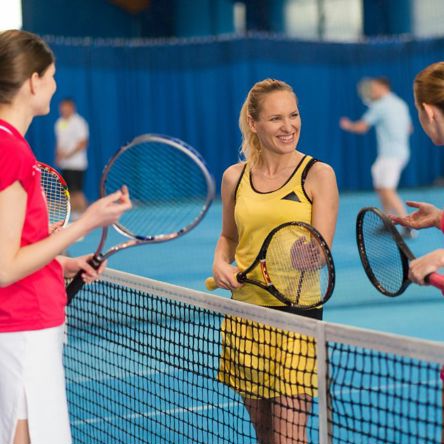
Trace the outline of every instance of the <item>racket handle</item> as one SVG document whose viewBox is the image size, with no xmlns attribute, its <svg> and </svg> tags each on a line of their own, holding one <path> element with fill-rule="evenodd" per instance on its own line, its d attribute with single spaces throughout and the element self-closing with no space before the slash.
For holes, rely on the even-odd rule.
<svg viewBox="0 0 444 444">
<path fill-rule="evenodd" d="M 74 277 L 66 289 L 67 295 L 67 305 L 70 305 L 74 296 L 78 293 L 85 283 L 82 277 L 84 270 L 80 270 Z M 93 268 L 97 270 L 100 266 L 103 261 L 103 257 L 94 255 L 88 262 Z"/>
<path fill-rule="evenodd" d="M 426 282 L 431 285 L 441 290 L 444 296 L 444 276 L 437 273 L 430 273 L 425 279 Z"/>
<path fill-rule="evenodd" d="M 208 290 L 212 291 L 218 288 L 219 288 L 215 281 L 213 277 L 208 277 L 205 281 L 205 285 Z M 234 275 L 237 280 L 239 283 L 243 283 L 245 279 L 245 277 L 243 273 L 238 273 Z"/>
<path fill-rule="evenodd" d="M 212 291 L 218 288 L 218 287 L 213 277 L 208 277 L 205 281 L 205 285 L 208 290 Z"/>
</svg>

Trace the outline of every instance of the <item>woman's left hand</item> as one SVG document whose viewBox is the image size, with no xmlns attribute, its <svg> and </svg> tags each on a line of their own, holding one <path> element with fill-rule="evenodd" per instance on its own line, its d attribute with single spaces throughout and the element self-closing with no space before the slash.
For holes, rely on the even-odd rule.
<svg viewBox="0 0 444 444">
<path fill-rule="evenodd" d="M 101 273 L 105 270 L 107 262 L 108 261 L 104 261 L 100 266 L 98 270 L 96 270 L 87 262 L 93 257 L 93 254 L 81 256 L 74 258 L 64 256 L 60 256 L 57 258 L 61 264 L 63 268 L 65 278 L 71 278 L 75 276 L 80 270 L 84 270 L 83 271 L 82 277 L 85 283 L 90 283 L 97 279 Z"/>
</svg>

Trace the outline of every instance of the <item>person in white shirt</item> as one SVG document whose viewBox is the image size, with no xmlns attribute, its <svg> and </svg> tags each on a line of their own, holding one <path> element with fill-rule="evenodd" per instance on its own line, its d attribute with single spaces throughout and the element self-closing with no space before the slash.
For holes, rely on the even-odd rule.
<svg viewBox="0 0 444 444">
<path fill-rule="evenodd" d="M 372 126 L 375 126 L 377 141 L 377 157 L 371 168 L 373 185 L 380 198 L 381 204 L 385 213 L 391 213 L 404 218 L 407 214 L 404 204 L 397 193 L 397 188 L 402 171 L 408 163 L 410 155 L 409 138 L 412 131 L 412 125 L 408 107 L 406 103 L 391 91 L 390 82 L 384 77 L 362 79 L 358 86 L 358 90 L 365 104 L 368 105 L 368 109 L 358 121 L 352 121 L 346 117 L 340 118 L 340 127 L 346 131 L 358 134 L 363 134 L 368 132 Z M 412 237 L 416 234 L 407 228 L 403 234 L 406 237 Z"/>
<path fill-rule="evenodd" d="M 62 175 L 67 183 L 71 198 L 72 212 L 72 219 L 74 220 L 80 216 L 85 210 L 87 206 L 87 201 L 83 191 L 84 175 L 88 165 L 87 156 L 87 150 L 89 135 L 89 129 L 86 120 L 76 112 L 76 106 L 74 100 L 70 98 L 65 98 L 60 103 L 59 108 L 60 116 L 55 125 L 55 131 L 57 147 L 56 148 L 56 162 L 62 171 Z"/>
</svg>

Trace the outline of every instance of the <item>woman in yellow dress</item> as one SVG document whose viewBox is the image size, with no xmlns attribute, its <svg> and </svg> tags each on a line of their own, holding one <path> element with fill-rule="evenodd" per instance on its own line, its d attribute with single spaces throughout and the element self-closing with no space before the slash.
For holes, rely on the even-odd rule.
<svg viewBox="0 0 444 444">
<path fill-rule="evenodd" d="M 237 271 L 246 269 L 254 260 L 267 234 L 278 225 L 290 221 L 301 221 L 311 224 L 319 231 L 330 246 L 333 240 L 338 210 L 338 192 L 335 175 L 331 167 L 297 150 L 301 127 L 297 98 L 291 86 L 279 80 L 267 79 L 255 84 L 248 94 L 241 111 L 239 120 L 243 139 L 242 150 L 246 160 L 229 167 L 223 175 L 221 192 L 223 205 L 222 231 L 215 250 L 213 268 L 213 275 L 217 285 L 231 291 L 233 299 L 322 320 L 322 308 L 303 311 L 286 306 L 263 289 L 248 284 L 240 285 L 234 277 Z M 240 319 L 226 318 L 222 330 L 224 344 L 218 379 L 240 392 L 255 429 L 259 443 L 306 443 L 306 425 L 311 408 L 311 399 L 316 395 L 317 383 L 315 346 L 313 338 L 283 331 Z M 253 279 L 263 280 L 259 269 Z"/>
</svg>

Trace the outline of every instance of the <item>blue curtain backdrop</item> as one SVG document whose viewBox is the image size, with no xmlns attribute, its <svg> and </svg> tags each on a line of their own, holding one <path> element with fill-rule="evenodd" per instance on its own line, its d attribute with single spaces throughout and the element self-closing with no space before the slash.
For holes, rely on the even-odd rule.
<svg viewBox="0 0 444 444">
<path fill-rule="evenodd" d="M 339 117 L 346 115 L 357 119 L 365 110 L 356 93 L 356 84 L 362 76 L 386 75 L 391 79 L 394 91 L 408 102 L 414 124 L 414 132 L 411 138 L 411 160 L 402 177 L 401 187 L 429 185 L 439 176 L 444 175 L 444 159 L 441 149 L 434 147 L 420 128 L 413 102 L 412 83 L 416 73 L 430 63 L 444 59 L 444 39 L 420 41 L 402 40 L 385 40 L 351 44 L 306 42 L 260 35 L 239 38 L 186 40 L 182 41 L 106 40 L 47 38 L 56 55 L 58 90 L 54 98 L 50 115 L 35 119 L 27 136 L 39 159 L 49 163 L 54 161 L 54 123 L 58 114 L 58 101 L 65 96 L 73 97 L 77 102 L 79 111 L 90 124 L 89 168 L 86 183 L 87 196 L 91 199 L 97 197 L 100 173 L 107 160 L 121 146 L 136 136 L 145 133 L 161 133 L 184 139 L 203 154 L 219 185 L 224 168 L 237 161 L 240 142 L 238 115 L 245 96 L 254 82 L 269 77 L 285 80 L 293 86 L 298 96 L 302 119 L 302 133 L 299 149 L 334 166 L 341 191 L 371 189 L 370 166 L 376 155 L 374 131 L 364 137 L 341 132 L 338 126 Z"/>
</svg>

